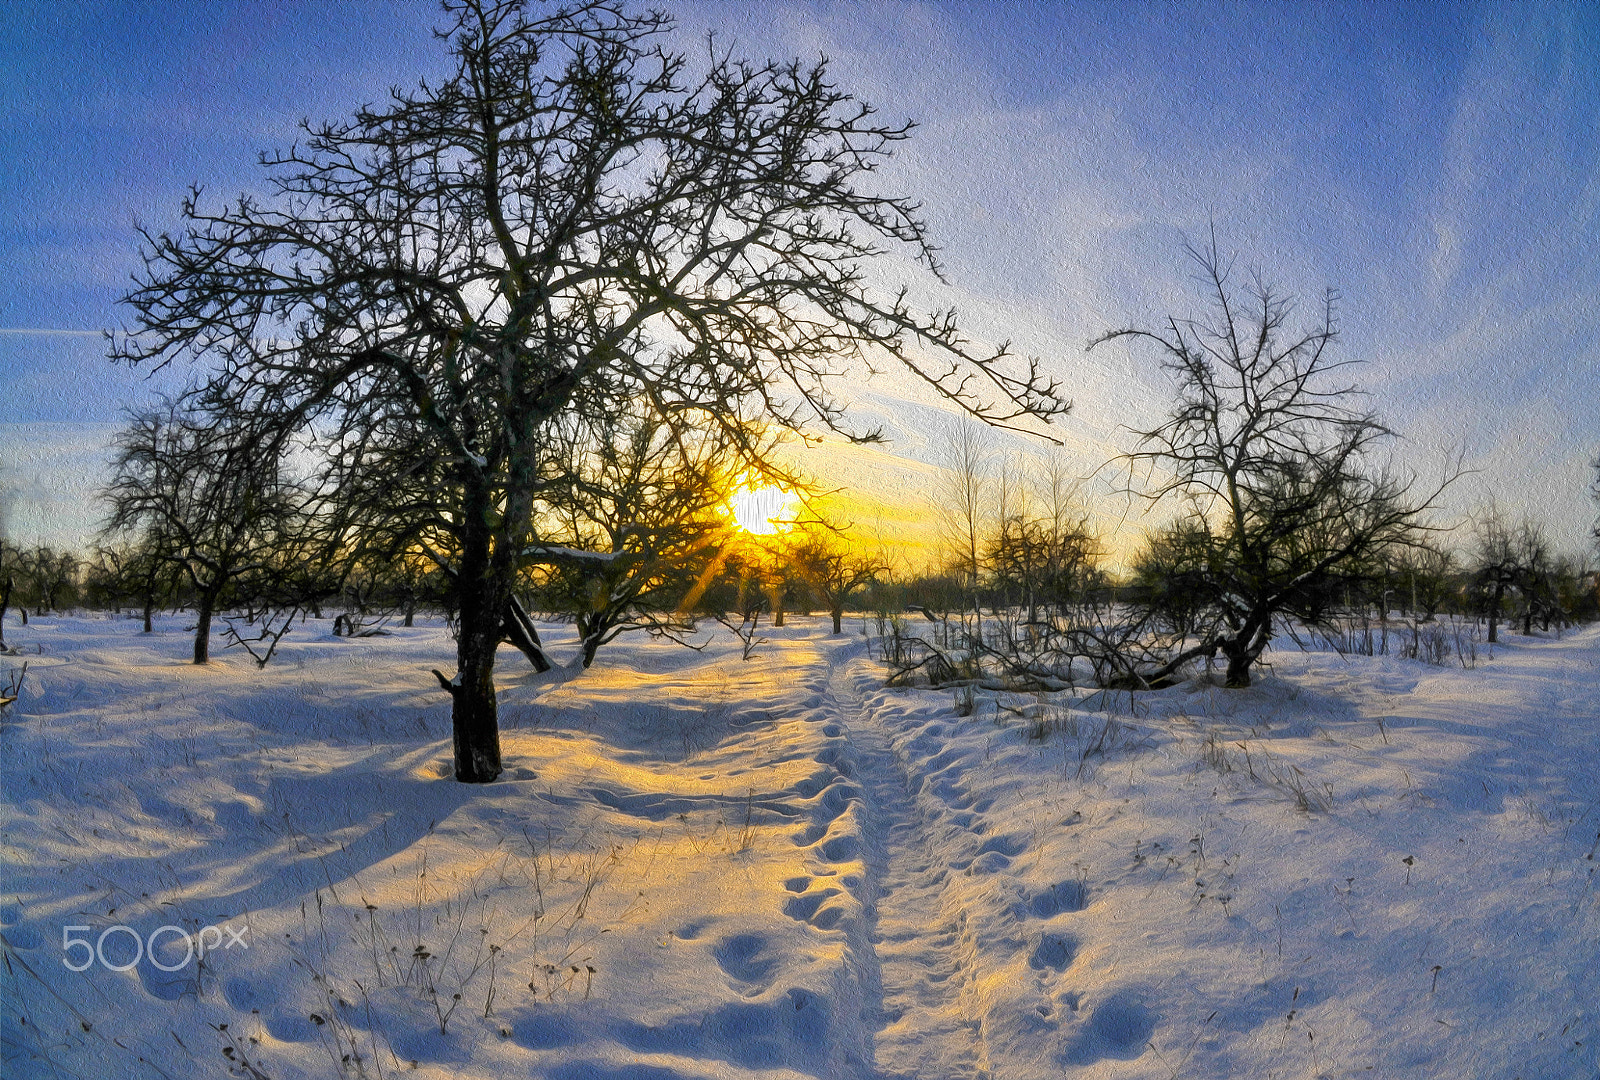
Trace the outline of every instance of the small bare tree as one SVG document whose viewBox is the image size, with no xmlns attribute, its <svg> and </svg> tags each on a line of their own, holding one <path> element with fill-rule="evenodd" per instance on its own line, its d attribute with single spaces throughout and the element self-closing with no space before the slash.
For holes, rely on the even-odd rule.
<svg viewBox="0 0 1600 1080">
<path fill-rule="evenodd" d="M 1371 469 L 1367 458 L 1392 432 L 1371 412 L 1351 407 L 1360 394 L 1353 386 L 1328 379 L 1353 362 L 1333 359 L 1335 294 L 1326 294 L 1317 319 L 1304 331 L 1289 330 L 1292 301 L 1258 279 L 1242 291 L 1233 286 L 1214 234 L 1207 248 L 1187 247 L 1212 302 L 1209 319 L 1169 319 L 1164 330 L 1118 329 L 1095 339 L 1090 348 L 1121 339 L 1154 344 L 1177 385 L 1177 405 L 1164 424 L 1140 434 L 1139 448 L 1126 456 L 1131 470 L 1147 465 L 1154 484 L 1145 494 L 1152 502 L 1176 495 L 1185 499 L 1190 540 L 1204 555 L 1187 573 L 1202 600 L 1198 643 L 1174 658 L 1160 678 L 1196 656 L 1222 653 L 1227 659 L 1226 686 L 1250 686 L 1250 669 L 1268 645 L 1280 613 L 1315 619 L 1330 582 L 1386 551 L 1410 546 L 1448 476 L 1426 496 L 1414 497 L 1411 481 Z"/>
<path fill-rule="evenodd" d="M 1591 464 L 1595 474 L 1594 480 L 1590 486 L 1590 496 L 1600 506 L 1600 456 L 1597 456 Z M 1595 543 L 1596 548 L 1600 550 L 1600 516 L 1597 517 L 1591 529 L 1591 536 Z"/>
<path fill-rule="evenodd" d="M 98 548 L 99 563 L 104 572 L 104 589 L 118 601 L 135 603 L 141 608 L 143 633 L 153 633 L 153 613 L 171 591 L 176 566 L 163 556 L 156 538 L 148 536 L 131 541 Z"/>
<path fill-rule="evenodd" d="M 980 608 L 979 592 L 982 579 L 984 535 L 989 511 L 993 441 L 988 428 L 964 418 L 951 422 L 946 432 L 943 451 L 944 483 L 940 511 L 942 539 L 953 569 L 958 573 L 967 592 L 974 613 Z"/>
<path fill-rule="evenodd" d="M 170 403 L 165 409 L 135 414 L 117 439 L 113 479 L 104 493 L 111 510 L 106 533 L 137 535 L 153 566 L 170 564 L 186 577 L 196 593 L 196 620 L 193 663 L 207 664 L 212 619 L 228 589 L 247 575 L 272 569 L 283 548 L 283 529 L 295 509 L 294 490 L 282 477 L 274 445 L 257 431 L 226 423 Z"/>
<path fill-rule="evenodd" d="M 677 609 L 694 583 L 707 570 L 726 526 L 720 517 L 737 455 L 717 430 L 671 423 L 642 398 L 619 402 L 598 422 L 571 417 L 562 436 L 562 462 L 571 487 L 556 500 L 551 519 L 539 524 L 543 540 L 529 546 L 526 562 L 542 571 L 541 599 L 548 609 L 572 617 L 577 626 L 583 666 L 590 667 L 599 648 L 625 631 L 638 629 L 679 640 L 694 627 L 691 616 Z"/>
<path fill-rule="evenodd" d="M 1498 509 L 1492 506 L 1479 517 L 1474 529 L 1472 575 L 1487 610 L 1489 624 L 1486 641 L 1497 643 L 1501 616 L 1512 617 L 1504 609 L 1508 594 L 1518 603 L 1513 612 L 1521 618 L 1523 635 L 1531 633 L 1533 621 L 1537 618 L 1546 626 L 1559 615 L 1560 606 L 1556 584 L 1555 562 L 1546 533 L 1535 521 L 1526 517 L 1513 526 Z"/>
<path fill-rule="evenodd" d="M 875 559 L 849 549 L 836 533 L 822 528 L 805 536 L 793 551 L 793 563 L 802 578 L 824 604 L 832 617 L 832 634 L 842 633 L 842 618 L 844 610 L 854 596 L 875 583 L 886 567 Z"/>
<path fill-rule="evenodd" d="M 10 649 L 6 644 L 4 634 L 4 620 L 12 599 L 15 586 L 16 558 L 16 549 L 0 535 L 0 654 L 9 653 Z"/>
</svg>

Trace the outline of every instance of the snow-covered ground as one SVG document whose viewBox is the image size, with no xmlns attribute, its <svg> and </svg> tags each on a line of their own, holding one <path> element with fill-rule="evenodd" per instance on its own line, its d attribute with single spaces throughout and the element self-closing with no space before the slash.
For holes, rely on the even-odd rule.
<svg viewBox="0 0 1600 1080">
<path fill-rule="evenodd" d="M 1512 638 L 1471 671 L 1403 660 L 1280 651 L 1252 690 L 1226 691 L 1197 683 L 1146 695 L 981 696 L 975 716 L 958 717 L 949 693 L 886 691 L 860 631 L 829 638 L 825 620 L 796 619 L 747 662 L 724 630 L 701 653 L 642 639 L 608 647 L 594 669 L 567 679 L 534 676 L 510 649 L 502 656 L 504 779 L 476 788 L 449 779 L 448 706 L 426 669 L 449 666 L 453 647 L 438 624 L 355 641 L 329 637 L 327 622 L 297 627 L 265 671 L 234 652 L 194 669 L 180 618 L 144 637 L 133 620 L 45 618 L 6 630 L 29 664 L 20 699 L 3 714 L 4 1073 L 8 1077 L 533 1077 L 647 1080 L 700 1077 L 1302 1077 L 1579 1078 L 1600 1076 L 1600 640 L 1595 628 L 1557 640 Z M 548 628 L 556 650 L 570 649 L 570 630 Z"/>
</svg>

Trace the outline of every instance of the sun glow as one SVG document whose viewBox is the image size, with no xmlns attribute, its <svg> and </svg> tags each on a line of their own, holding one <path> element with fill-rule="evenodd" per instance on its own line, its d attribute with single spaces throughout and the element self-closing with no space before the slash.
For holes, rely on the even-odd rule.
<svg viewBox="0 0 1600 1080">
<path fill-rule="evenodd" d="M 794 492 L 775 486 L 746 487 L 735 491 L 729 498 L 729 504 L 735 523 L 740 530 L 753 535 L 772 535 L 785 530 L 792 524 L 793 514 L 798 497 Z"/>
</svg>

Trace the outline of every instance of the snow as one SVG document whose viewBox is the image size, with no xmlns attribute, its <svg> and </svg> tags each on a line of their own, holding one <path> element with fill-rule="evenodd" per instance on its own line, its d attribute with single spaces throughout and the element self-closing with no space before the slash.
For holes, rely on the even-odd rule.
<svg viewBox="0 0 1600 1080">
<path fill-rule="evenodd" d="M 595 1078 L 818 1077 L 1596 1077 L 1600 1042 L 1600 630 L 1508 641 L 1471 671 L 1401 659 L 1276 650 L 1256 687 L 1228 692 L 1199 680 L 1158 693 L 979 694 L 975 715 L 959 717 L 949 692 L 887 690 L 861 631 L 830 638 L 828 620 L 793 617 L 747 662 L 725 629 L 701 653 L 641 636 L 612 644 L 593 667 L 537 675 L 508 647 L 500 662 L 505 777 L 486 787 L 451 780 L 448 702 L 427 672 L 454 654 L 438 623 L 352 641 L 314 620 L 295 627 L 264 671 L 234 652 L 194 668 L 181 616 L 142 636 L 135 620 L 47 616 L 8 629 L 4 672 L 29 662 L 19 700 L 3 713 L 4 1074 L 8 1077 L 366 1076 Z M 162 925 L 200 935 L 205 955 L 186 964 L 181 933 L 157 934 L 156 954 L 120 972 L 63 946 L 64 934 L 94 943 L 113 926 L 102 948 L 115 967 Z M 539 626 L 554 654 L 576 648 L 571 627 Z"/>
</svg>

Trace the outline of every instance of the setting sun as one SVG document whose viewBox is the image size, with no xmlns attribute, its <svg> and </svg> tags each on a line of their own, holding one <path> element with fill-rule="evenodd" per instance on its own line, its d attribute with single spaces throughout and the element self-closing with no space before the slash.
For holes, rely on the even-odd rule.
<svg viewBox="0 0 1600 1080">
<path fill-rule="evenodd" d="M 743 531 L 754 535 L 772 535 L 788 527 L 797 498 L 794 492 L 775 486 L 742 487 L 728 498 L 736 526 Z"/>
</svg>

